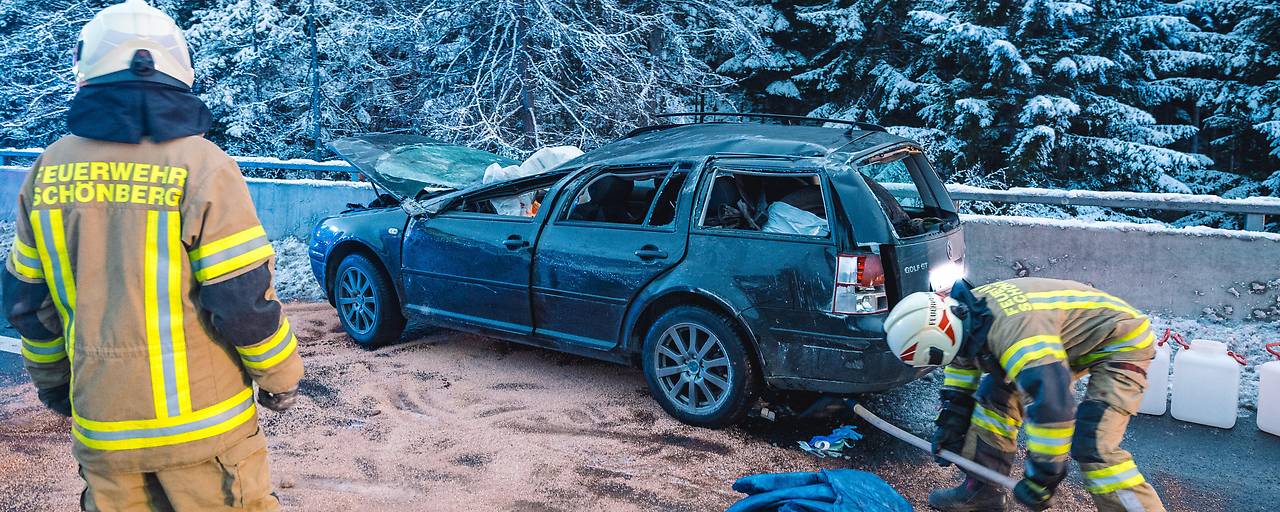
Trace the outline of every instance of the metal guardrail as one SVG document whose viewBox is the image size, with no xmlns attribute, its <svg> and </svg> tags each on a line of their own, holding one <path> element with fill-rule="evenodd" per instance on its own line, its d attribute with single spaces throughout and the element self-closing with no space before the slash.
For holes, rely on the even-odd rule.
<svg viewBox="0 0 1280 512">
<path fill-rule="evenodd" d="M 1015 188 L 1008 190 L 999 190 L 951 184 L 946 186 L 953 200 L 966 201 L 980 201 L 1015 204 L 1042 204 L 1066 206 L 1090 206 L 1129 209 L 1141 209 L 1192 212 L 1219 212 L 1245 215 L 1245 230 L 1256 231 L 1265 231 L 1266 215 L 1280 215 L 1280 197 L 1256 197 L 1245 199 L 1228 199 L 1217 196 L 1167 193 L 1149 193 Z M 906 198 L 919 197 L 914 184 L 888 183 L 884 186 L 896 196 Z"/>
<path fill-rule="evenodd" d="M 252 157 L 232 157 L 242 169 L 262 169 L 311 172 L 318 173 L 337 173 L 344 174 L 353 181 L 359 181 L 359 172 L 352 166 L 345 162 L 340 161 L 320 162 L 302 159 L 283 160 L 270 158 Z M 0 149 L 0 166 L 7 166 L 25 164 L 39 157 L 42 151 L 38 149 Z"/>
</svg>

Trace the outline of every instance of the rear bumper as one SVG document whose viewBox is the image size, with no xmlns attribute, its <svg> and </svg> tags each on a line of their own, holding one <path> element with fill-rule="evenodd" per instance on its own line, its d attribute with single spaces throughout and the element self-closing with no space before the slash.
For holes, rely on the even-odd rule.
<svg viewBox="0 0 1280 512">
<path fill-rule="evenodd" d="M 776 360 L 766 380 L 769 385 L 778 389 L 840 394 L 879 392 L 900 386 L 927 374 L 929 369 L 913 368 L 901 362 L 887 350 L 843 350 L 805 344 L 785 348 Z"/>
<path fill-rule="evenodd" d="M 847 394 L 883 391 L 905 384 L 928 373 L 929 369 L 914 368 L 903 363 L 891 353 L 884 338 L 873 334 L 881 332 L 884 315 L 862 317 L 830 318 L 831 322 L 823 322 L 823 332 L 778 327 L 777 319 L 752 318 L 758 310 L 748 310 L 741 315 L 744 323 L 750 324 L 763 365 L 766 384 L 777 389 L 839 394 Z"/>
</svg>

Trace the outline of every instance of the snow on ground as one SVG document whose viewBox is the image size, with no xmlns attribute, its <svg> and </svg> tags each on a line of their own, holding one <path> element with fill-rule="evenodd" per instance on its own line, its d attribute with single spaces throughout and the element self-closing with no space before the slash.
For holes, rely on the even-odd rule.
<svg viewBox="0 0 1280 512">
<path fill-rule="evenodd" d="M 0 254 L 4 254 L 6 258 L 6 262 L 14 237 L 15 222 L 10 221 L 0 221 Z"/>
<path fill-rule="evenodd" d="M 318 284 L 311 270 L 307 243 L 294 237 L 290 237 L 280 240 L 273 241 L 273 245 L 277 253 L 276 268 L 276 291 L 281 300 L 288 302 L 314 302 L 326 300 L 325 294 Z"/>
</svg>

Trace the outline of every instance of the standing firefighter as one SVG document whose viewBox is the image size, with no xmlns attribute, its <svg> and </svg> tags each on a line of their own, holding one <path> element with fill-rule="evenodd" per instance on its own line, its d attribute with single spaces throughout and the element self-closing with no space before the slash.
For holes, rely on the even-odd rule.
<svg viewBox="0 0 1280 512">
<path fill-rule="evenodd" d="M 1135 414 L 1146 384 L 1146 370 L 1154 354 L 1150 319 L 1120 299 L 1078 282 L 1038 278 L 1023 278 L 993 283 L 970 290 L 964 280 L 957 283 L 948 297 L 933 293 L 916 293 L 905 298 L 885 320 L 889 345 L 902 360 L 916 367 L 945 366 L 941 408 L 933 448 L 955 451 L 992 469 L 1008 474 L 1016 457 L 1018 429 L 1025 428 L 1028 452 L 1024 477 L 1014 490 L 1015 499 L 1034 510 L 1048 509 L 1055 490 L 1066 475 L 1068 454 L 1079 464 L 1088 490 L 1100 511 L 1164 511 L 1159 497 L 1137 468 L 1130 454 L 1119 447 L 1130 417 Z M 943 511 L 1005 510 L 1005 492 L 970 476 L 960 487 L 932 492 L 928 504 Z M 1090 375 L 1085 400 L 1077 407 L 1071 387 L 1076 377 Z"/>
<path fill-rule="evenodd" d="M 2 281 L 4 308 L 22 337 L 24 361 L 44 405 L 71 418 L 72 448 L 87 487 L 80 500 L 86 510 L 278 510 L 268 475 L 265 436 L 259 431 L 253 385 L 258 384 L 257 403 L 279 412 L 293 404 L 302 366 L 288 321 L 283 316 L 272 285 L 273 250 L 259 222 L 245 184 L 234 161 L 201 136 L 210 126 L 210 112 L 190 91 L 194 74 L 182 32 L 169 17 L 140 0 L 131 0 L 104 9 L 84 27 L 75 51 L 75 72 L 80 86 L 69 112 L 70 135 L 49 146 L 34 165 L 19 194 L 16 236 Z"/>
</svg>

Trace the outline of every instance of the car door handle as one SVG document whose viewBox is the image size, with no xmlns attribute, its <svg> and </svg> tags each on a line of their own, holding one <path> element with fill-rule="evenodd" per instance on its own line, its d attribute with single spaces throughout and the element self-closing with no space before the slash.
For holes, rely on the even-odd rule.
<svg viewBox="0 0 1280 512">
<path fill-rule="evenodd" d="M 516 250 L 527 247 L 529 246 L 529 242 L 517 235 L 512 235 L 503 242 L 504 246 L 511 250 Z"/>
<path fill-rule="evenodd" d="M 647 245 L 634 252 L 635 256 L 642 260 L 647 261 L 658 259 L 665 259 L 668 257 L 668 253 L 659 249 L 655 246 L 651 245 Z"/>
</svg>

